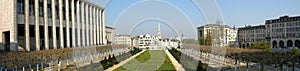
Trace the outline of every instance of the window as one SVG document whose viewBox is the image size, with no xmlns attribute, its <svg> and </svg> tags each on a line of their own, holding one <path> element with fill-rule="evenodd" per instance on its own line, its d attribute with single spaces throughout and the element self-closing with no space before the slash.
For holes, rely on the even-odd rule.
<svg viewBox="0 0 300 71">
<path fill-rule="evenodd" d="M 29 16 L 33 16 L 34 14 L 34 9 L 33 5 L 29 5 Z"/>
<path fill-rule="evenodd" d="M 33 16 L 35 12 L 34 9 L 34 0 L 29 0 L 29 16 Z"/>
<path fill-rule="evenodd" d="M 44 13 L 43 6 L 39 6 L 39 16 L 42 17 L 44 16 Z"/>
<path fill-rule="evenodd" d="M 17 0 L 17 5 L 16 10 L 17 8 L 17 14 L 24 14 L 24 0 Z"/>
<path fill-rule="evenodd" d="M 44 16 L 44 11 L 43 7 L 44 9 L 43 0 L 39 0 L 40 4 L 39 2 L 39 16 L 42 17 Z"/>
<path fill-rule="evenodd" d="M 48 7 L 48 17 L 51 18 L 52 18 L 52 9 Z"/>
</svg>

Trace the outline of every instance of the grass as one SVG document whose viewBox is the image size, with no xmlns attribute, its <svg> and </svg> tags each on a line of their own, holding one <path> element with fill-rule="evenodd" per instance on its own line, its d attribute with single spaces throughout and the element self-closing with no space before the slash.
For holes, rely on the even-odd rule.
<svg viewBox="0 0 300 71">
<path fill-rule="evenodd" d="M 149 50 L 148 50 L 144 52 L 140 55 L 135 58 L 136 60 L 142 63 L 144 63 L 148 61 L 149 59 L 150 61 L 151 55 L 149 51 Z"/>
<path fill-rule="evenodd" d="M 160 66 L 160 68 L 156 71 L 176 71 L 176 70 L 172 63 L 168 57 L 167 55 L 166 58 L 162 66 Z"/>
<path fill-rule="evenodd" d="M 118 68 L 113 71 L 130 71 L 128 70 L 122 66 Z"/>
<path fill-rule="evenodd" d="M 170 71 L 168 70 L 174 71 L 175 69 L 175 68 L 172 64 L 170 60 L 167 56 L 163 50 L 148 50 L 146 51 L 140 55 L 135 58 L 136 59 L 131 60 L 127 63 L 120 67 L 114 70 L 115 71 L 163 71 L 167 70 Z"/>
</svg>

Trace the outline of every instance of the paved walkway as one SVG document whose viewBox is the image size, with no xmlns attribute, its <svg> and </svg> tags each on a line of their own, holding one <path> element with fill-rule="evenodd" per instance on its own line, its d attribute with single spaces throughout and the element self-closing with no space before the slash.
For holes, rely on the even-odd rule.
<svg viewBox="0 0 300 71">
<path fill-rule="evenodd" d="M 179 64 L 179 62 L 172 56 L 168 50 L 165 50 L 165 51 L 167 55 L 171 61 L 173 65 L 176 69 L 176 71 L 185 71 L 181 64 Z"/>
<path fill-rule="evenodd" d="M 112 71 L 120 67 L 125 64 L 139 55 L 145 51 L 147 50 L 144 50 L 138 53 L 123 61 L 122 61 L 119 63 L 115 65 L 114 66 L 107 69 L 104 71 Z"/>
</svg>

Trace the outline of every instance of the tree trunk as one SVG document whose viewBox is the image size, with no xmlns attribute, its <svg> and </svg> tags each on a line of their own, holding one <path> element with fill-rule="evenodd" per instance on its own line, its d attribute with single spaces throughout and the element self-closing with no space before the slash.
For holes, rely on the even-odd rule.
<svg viewBox="0 0 300 71">
<path fill-rule="evenodd" d="M 295 71 L 294 66 L 295 68 L 295 61 L 292 61 L 292 71 Z"/>
<path fill-rule="evenodd" d="M 261 65 L 261 71 L 264 71 L 264 65 L 263 64 L 259 64 Z"/>
<path fill-rule="evenodd" d="M 236 65 L 238 60 L 236 58 L 235 63 Z"/>
<path fill-rule="evenodd" d="M 247 71 L 249 71 L 249 66 L 248 62 L 246 63 L 247 67 Z"/>
<path fill-rule="evenodd" d="M 283 71 L 283 64 L 280 64 L 280 71 Z"/>
</svg>

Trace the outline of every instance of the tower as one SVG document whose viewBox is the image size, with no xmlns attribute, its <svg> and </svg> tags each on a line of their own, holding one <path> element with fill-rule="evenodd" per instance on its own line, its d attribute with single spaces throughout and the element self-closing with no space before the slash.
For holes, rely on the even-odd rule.
<svg viewBox="0 0 300 71">
<path fill-rule="evenodd" d="M 157 34 L 159 39 L 161 39 L 161 32 L 160 27 L 160 23 L 158 23 L 158 29 Z"/>
</svg>

